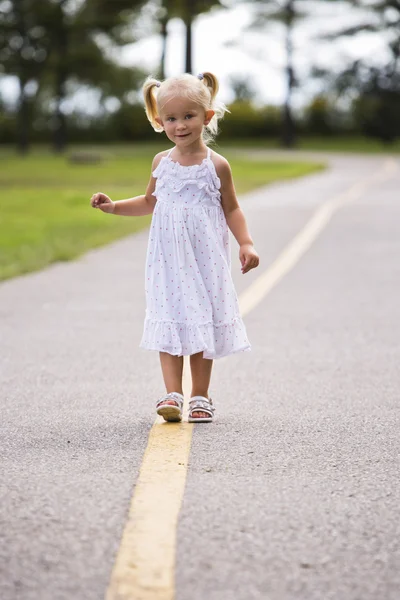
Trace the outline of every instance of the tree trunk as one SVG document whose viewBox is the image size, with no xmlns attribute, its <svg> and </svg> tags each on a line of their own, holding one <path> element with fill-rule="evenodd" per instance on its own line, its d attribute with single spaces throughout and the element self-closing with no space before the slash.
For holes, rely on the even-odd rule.
<svg viewBox="0 0 400 600">
<path fill-rule="evenodd" d="M 25 92 L 26 80 L 22 78 L 19 78 L 19 86 L 20 90 L 18 104 L 17 131 L 17 151 L 21 154 L 27 154 L 29 147 L 29 106 L 27 97 Z"/>
<path fill-rule="evenodd" d="M 165 74 L 166 52 L 167 46 L 168 28 L 168 24 L 169 20 L 167 15 L 160 20 L 160 30 L 162 41 L 162 48 L 160 66 L 160 77 L 162 80 L 165 79 Z"/>
<path fill-rule="evenodd" d="M 295 145 L 295 126 L 292 114 L 291 102 L 292 98 L 292 93 L 295 82 L 293 63 L 293 43 L 292 39 L 294 18 L 295 14 L 294 4 L 294 0 L 288 0 L 286 8 L 287 13 L 286 30 L 286 68 L 287 90 L 286 96 L 283 109 L 283 129 L 282 140 L 284 147 L 290 148 Z"/>
<path fill-rule="evenodd" d="M 66 83 L 68 76 L 68 39 L 67 28 L 64 21 L 64 15 L 63 6 L 66 0 L 62 0 L 59 5 L 59 18 L 57 34 L 55 41 L 55 51 L 57 63 L 55 77 L 55 90 L 56 104 L 54 118 L 55 116 L 55 126 L 53 138 L 53 147 L 55 152 L 60 153 L 65 151 L 67 143 L 67 127 L 66 118 L 62 108 L 62 103 L 66 95 Z"/>
<path fill-rule="evenodd" d="M 66 118 L 62 108 L 62 103 L 65 97 L 66 71 L 59 64 L 56 74 L 55 90 L 56 100 L 56 104 L 54 116 L 55 126 L 53 136 L 53 148 L 55 152 L 60 153 L 64 152 L 67 143 Z"/>
<path fill-rule="evenodd" d="M 26 31 L 25 14 L 22 6 L 20 2 L 15 2 L 15 9 L 17 26 L 17 30 L 23 42 L 22 46 L 18 54 L 18 68 L 19 73 L 18 77 L 19 91 L 17 121 L 17 137 L 16 144 L 18 153 L 25 154 L 28 152 L 30 143 L 29 136 L 29 126 L 30 122 L 29 115 L 29 102 L 26 93 L 26 85 L 29 79 L 26 64 L 22 54 L 26 43 Z"/>
<path fill-rule="evenodd" d="M 186 40 L 185 73 L 192 73 L 193 52 L 192 35 L 192 28 L 194 17 L 196 13 L 196 0 L 186 0 L 186 16 L 185 20 L 186 34 Z"/>
<path fill-rule="evenodd" d="M 185 68 L 185 73 L 192 73 L 192 21 L 190 16 L 185 23 L 186 29 L 186 45 Z"/>
</svg>

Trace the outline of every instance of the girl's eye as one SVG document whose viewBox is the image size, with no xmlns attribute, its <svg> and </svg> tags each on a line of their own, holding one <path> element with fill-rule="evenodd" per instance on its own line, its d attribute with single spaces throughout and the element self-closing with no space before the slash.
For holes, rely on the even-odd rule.
<svg viewBox="0 0 400 600">
<path fill-rule="evenodd" d="M 172 117 L 169 117 L 167 120 L 167 121 L 172 122 L 176 119 Z"/>
<path fill-rule="evenodd" d="M 189 114 L 188 116 L 187 114 L 185 118 L 187 119 L 191 119 L 193 115 Z"/>
</svg>

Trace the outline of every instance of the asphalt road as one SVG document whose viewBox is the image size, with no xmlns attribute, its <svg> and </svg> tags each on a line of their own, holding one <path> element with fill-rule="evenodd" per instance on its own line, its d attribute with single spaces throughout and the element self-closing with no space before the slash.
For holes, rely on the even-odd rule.
<svg viewBox="0 0 400 600">
<path fill-rule="evenodd" d="M 195 427 L 184 499 L 177 531 L 176 600 L 398 600 L 400 594 L 399 390 L 400 386 L 400 205 L 398 197 L 400 168 L 381 184 L 369 186 L 360 198 L 341 207 L 301 260 L 245 319 L 253 351 L 216 361 L 211 392 L 217 408 L 215 423 Z M 1 363 L 0 596 L 2 600 L 99 600 L 104 597 L 153 419 L 155 402 L 163 390 L 157 355 L 138 349 L 144 317 L 143 275 L 147 233 L 142 233 L 86 255 L 74 263 L 54 265 L 47 270 L 0 284 L 0 343 Z M 321 205 L 382 168 L 387 158 L 317 155 L 330 163 L 329 171 L 263 189 L 242 200 L 261 261 L 259 270 L 242 277 L 233 246 L 234 274 L 239 295 L 270 265 Z"/>
</svg>

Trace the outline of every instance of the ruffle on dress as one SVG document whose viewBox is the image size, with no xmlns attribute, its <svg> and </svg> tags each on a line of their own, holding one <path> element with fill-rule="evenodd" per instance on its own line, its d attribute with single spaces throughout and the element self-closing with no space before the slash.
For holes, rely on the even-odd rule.
<svg viewBox="0 0 400 600">
<path fill-rule="evenodd" d="M 249 351 L 251 348 L 247 338 L 245 327 L 239 316 L 229 323 L 219 324 L 207 323 L 190 325 L 173 321 L 163 321 L 146 318 L 143 337 L 141 347 L 150 350 L 155 350 L 178 356 L 184 356 L 203 352 L 203 357 L 207 359 L 221 358 L 237 352 Z"/>
<path fill-rule="evenodd" d="M 153 177 L 157 178 L 155 190 L 152 195 L 157 196 L 163 187 L 167 187 L 175 193 L 179 193 L 183 188 L 189 184 L 195 184 L 199 190 L 204 190 L 215 205 L 220 206 L 220 192 L 221 182 L 216 172 L 214 164 L 208 157 L 203 160 L 201 164 L 189 166 L 184 166 L 179 163 L 174 161 L 167 156 L 164 156 L 157 167 L 152 173 Z"/>
</svg>

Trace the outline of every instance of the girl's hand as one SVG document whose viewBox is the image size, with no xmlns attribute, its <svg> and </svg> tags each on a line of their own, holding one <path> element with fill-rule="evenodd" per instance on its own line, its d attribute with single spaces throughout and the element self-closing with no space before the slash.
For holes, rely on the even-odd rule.
<svg viewBox="0 0 400 600">
<path fill-rule="evenodd" d="M 240 247 L 239 256 L 242 267 L 241 270 L 243 274 L 247 273 L 250 270 L 258 266 L 259 264 L 259 257 L 252 244 L 244 244 Z"/>
<path fill-rule="evenodd" d="M 93 208 L 98 208 L 106 213 L 113 213 L 115 208 L 115 203 L 105 194 L 99 192 L 93 195 L 90 202 Z"/>
</svg>

